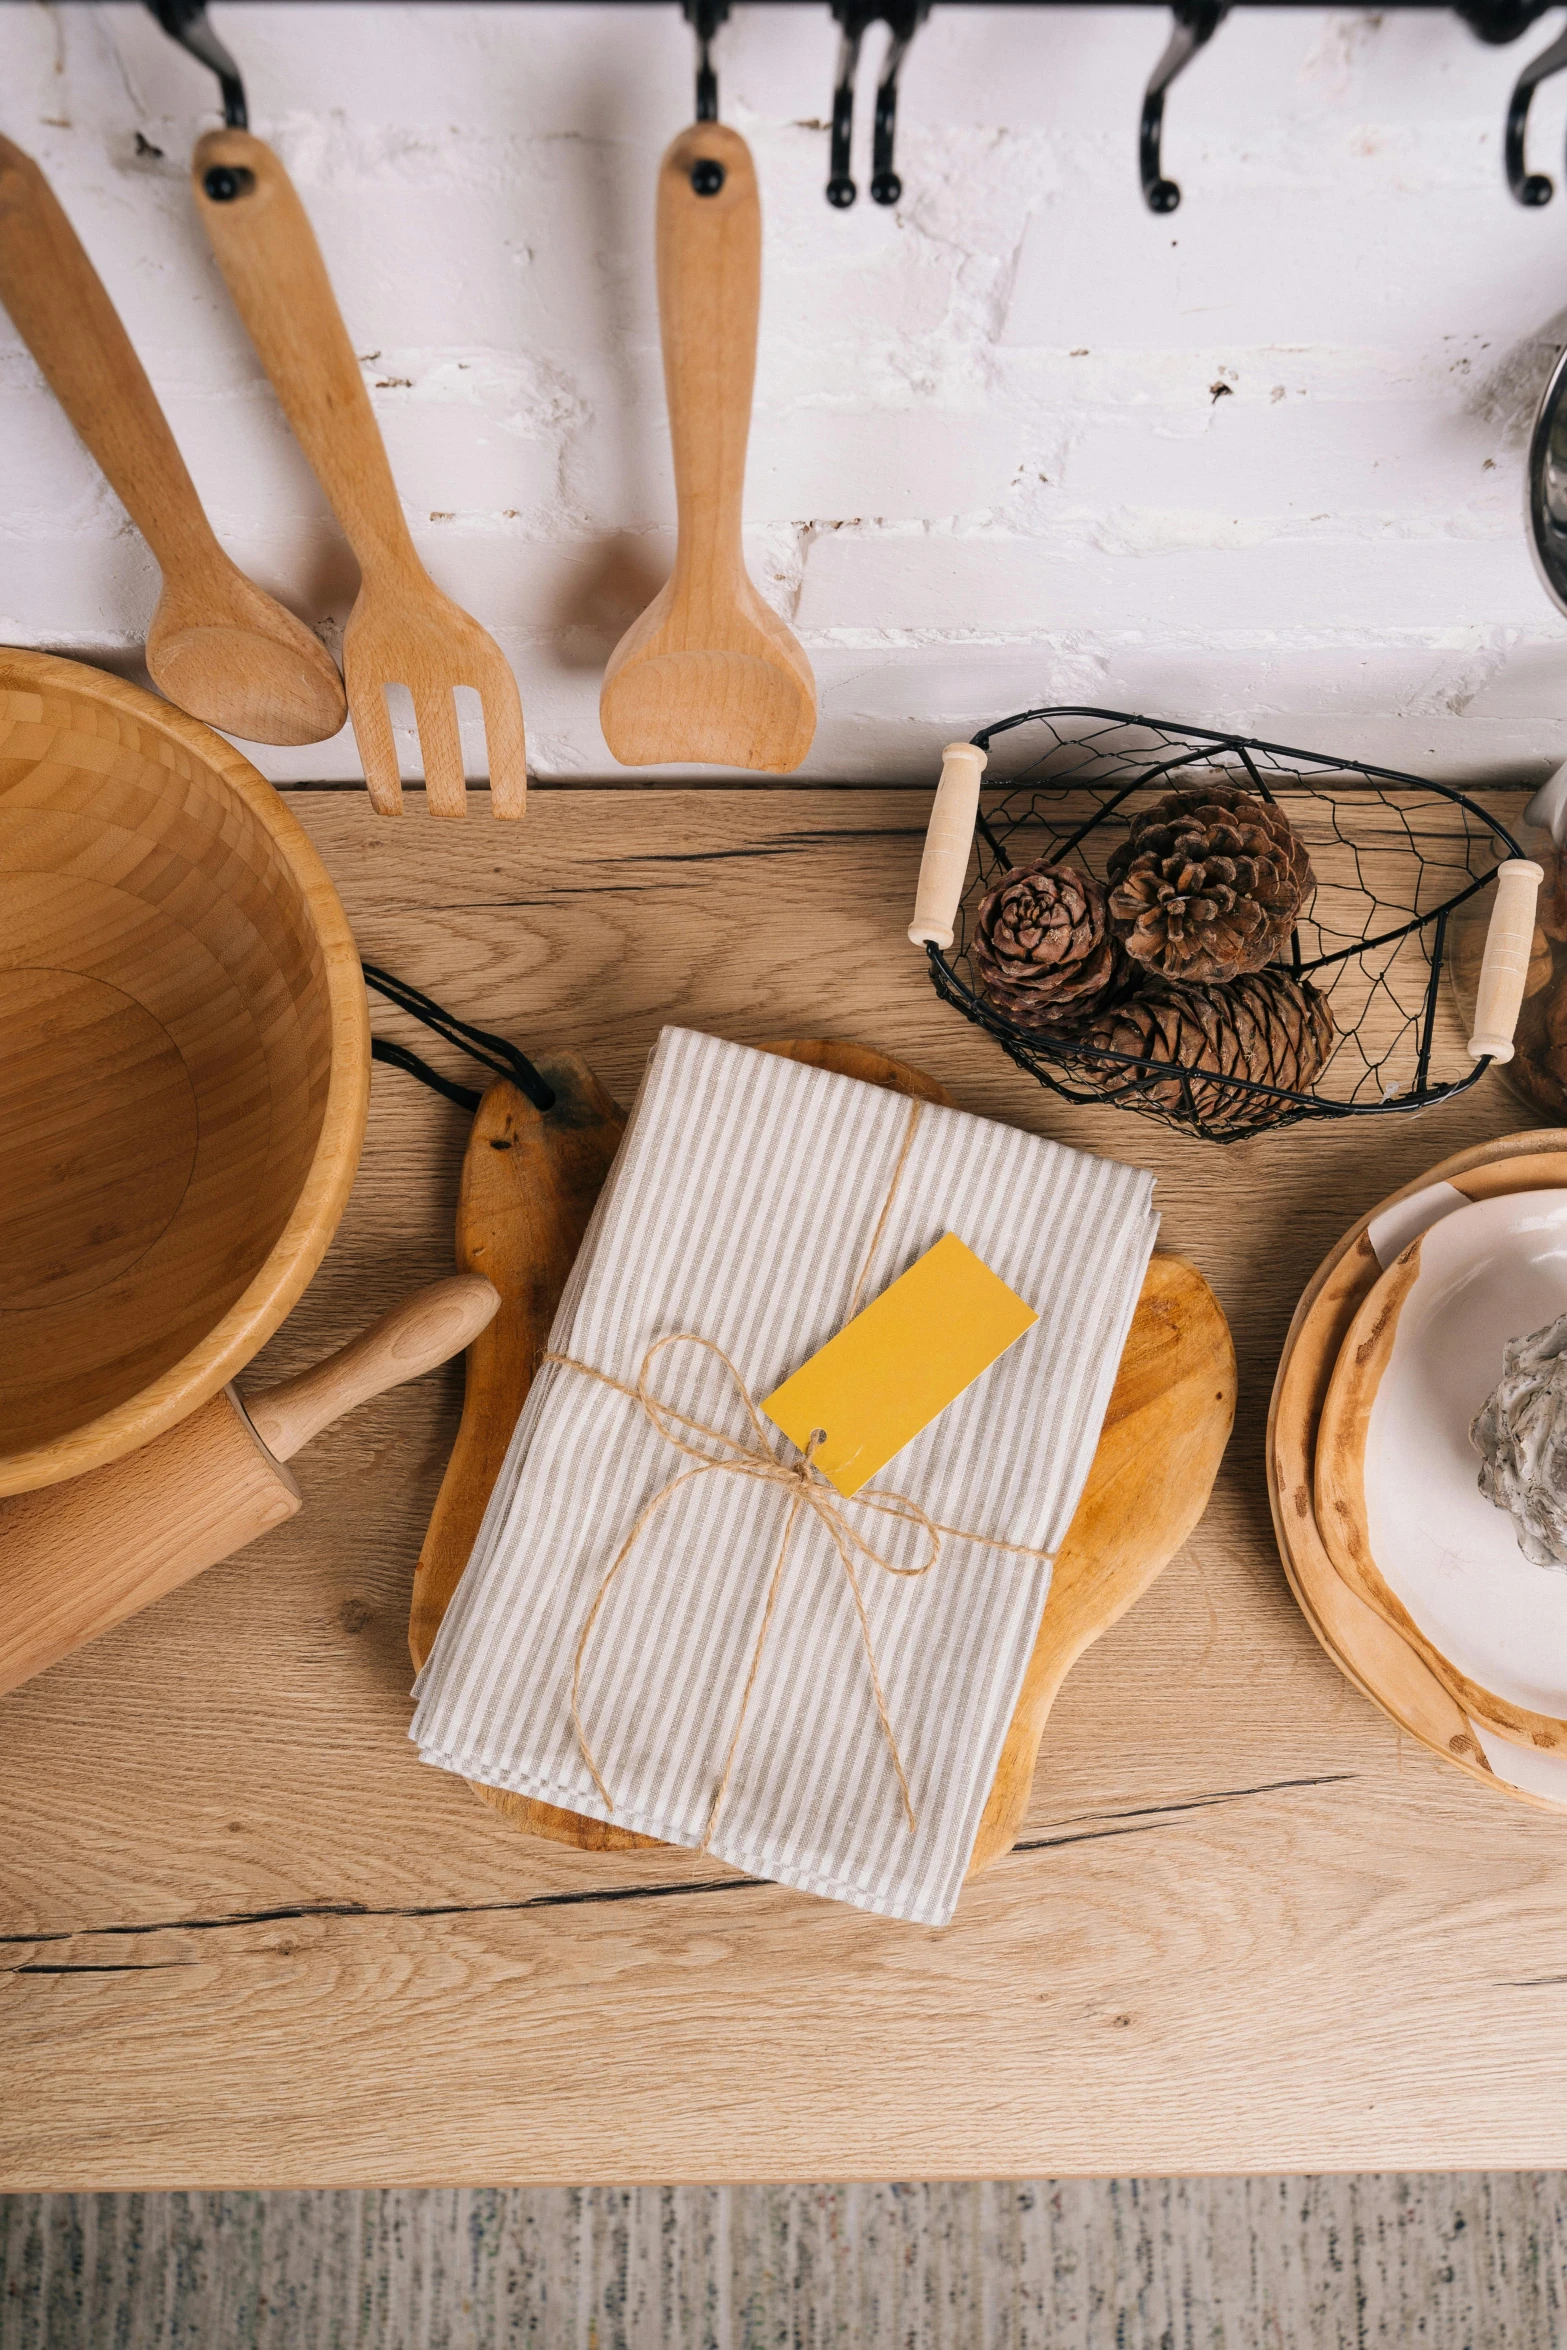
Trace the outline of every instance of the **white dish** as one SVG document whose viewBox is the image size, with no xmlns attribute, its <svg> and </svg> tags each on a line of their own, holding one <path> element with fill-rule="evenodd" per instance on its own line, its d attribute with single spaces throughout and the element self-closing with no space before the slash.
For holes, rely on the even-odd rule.
<svg viewBox="0 0 1567 2350">
<path fill-rule="evenodd" d="M 1422 1235 L 1418 1271 L 1399 1315 L 1389 1358 L 1370 1410 L 1363 1465 L 1367 1536 L 1378 1571 L 1428 1641 L 1461 1673 L 1508 1704 L 1567 1720 L 1567 1572 L 1533 1565 L 1522 1555 L 1510 1517 L 1481 1496 L 1470 1424 L 1501 1375 L 1504 1344 L 1567 1313 L 1567 1191 L 1524 1192 L 1480 1201 L 1443 1217 Z"/>
</svg>

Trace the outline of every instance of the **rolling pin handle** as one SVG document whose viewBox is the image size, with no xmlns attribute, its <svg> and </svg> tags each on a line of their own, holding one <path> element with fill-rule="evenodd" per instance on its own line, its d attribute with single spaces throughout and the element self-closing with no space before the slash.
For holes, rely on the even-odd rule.
<svg viewBox="0 0 1567 2350">
<path fill-rule="evenodd" d="M 1514 1057 L 1514 1034 L 1533 946 L 1537 894 L 1544 877 L 1542 866 L 1529 859 L 1509 859 L 1497 867 L 1497 890 L 1486 938 L 1477 995 L 1474 1029 L 1468 1043 L 1469 1057 L 1505 1063 Z"/>
<path fill-rule="evenodd" d="M 932 805 L 918 880 L 915 913 L 907 934 L 912 943 L 946 949 L 953 943 L 956 912 L 962 893 L 979 805 L 980 780 L 987 763 L 987 754 L 971 742 L 957 742 L 945 746 L 941 776 Z"/>
<path fill-rule="evenodd" d="M 258 1439 L 276 1461 L 286 1461 L 328 1425 L 361 1402 L 437 1366 L 466 1347 L 491 1321 L 500 1303 L 498 1290 L 480 1274 L 459 1274 L 425 1288 L 405 1300 L 341 1350 L 289 1381 L 243 1400 L 243 1408 Z"/>
</svg>

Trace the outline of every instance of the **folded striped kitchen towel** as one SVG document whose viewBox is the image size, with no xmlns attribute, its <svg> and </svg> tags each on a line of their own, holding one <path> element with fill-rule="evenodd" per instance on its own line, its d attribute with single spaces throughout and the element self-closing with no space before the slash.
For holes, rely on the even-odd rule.
<svg viewBox="0 0 1567 2350">
<path fill-rule="evenodd" d="M 1157 1230 L 1151 1176 L 946 1107 L 920 1106 L 877 1087 L 687 1030 L 666 1029 L 653 1052 L 634 1113 L 558 1310 L 549 1355 L 532 1385 L 463 1578 L 418 1681 L 411 1734 L 428 1763 L 721 1858 L 744 1871 L 900 1919 L 940 1926 L 952 1915 L 1049 1590 L 1050 1563 L 1079 1501 Z M 749 1411 L 844 1325 L 857 1288 L 867 1302 L 952 1231 L 1037 1312 L 1040 1319 L 852 1500 L 795 1508 L 799 1487 L 760 1467 L 760 1445 L 798 1473 L 795 1447 Z M 933 1567 L 923 1524 L 873 1505 L 893 1494 L 945 1528 Z"/>
</svg>

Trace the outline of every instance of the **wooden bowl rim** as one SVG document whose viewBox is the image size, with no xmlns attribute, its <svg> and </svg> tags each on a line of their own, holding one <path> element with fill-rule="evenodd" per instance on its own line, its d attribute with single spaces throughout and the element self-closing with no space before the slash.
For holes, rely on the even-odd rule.
<svg viewBox="0 0 1567 2350">
<path fill-rule="evenodd" d="M 298 884 L 322 952 L 330 1018 L 331 1056 L 327 1098 L 317 1142 L 303 1185 L 280 1235 L 245 1289 L 205 1337 L 148 1385 L 90 1421 L 43 1443 L 0 1457 L 0 1496 L 29 1491 L 84 1474 L 136 1449 L 200 1407 L 244 1367 L 284 1320 L 312 1278 L 337 1228 L 357 1172 L 368 1108 L 370 1063 L 368 1010 L 358 951 L 339 896 L 310 838 L 260 771 L 221 735 L 135 684 L 68 658 L 5 647 L 0 648 L 0 688 L 60 692 L 102 704 L 186 750 L 239 799 L 275 844 Z"/>
</svg>

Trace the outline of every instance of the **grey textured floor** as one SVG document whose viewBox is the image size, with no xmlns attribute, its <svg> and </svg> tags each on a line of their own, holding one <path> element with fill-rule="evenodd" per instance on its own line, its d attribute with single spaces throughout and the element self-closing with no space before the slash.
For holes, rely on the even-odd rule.
<svg viewBox="0 0 1567 2350">
<path fill-rule="evenodd" d="M 1567 2341 L 1567 2175 L 1461 2174 L 1333 2178 L 780 2188 L 53 2196 L 0 2198 L 0 2350 L 146 2350 L 175 2343 L 207 2350 L 495 2350 L 524 2343 L 544 2350 L 796 2350 L 1226 2350 L 1353 2350 L 1406 2343 L 1427 2350 L 1540 2350 Z"/>
</svg>

